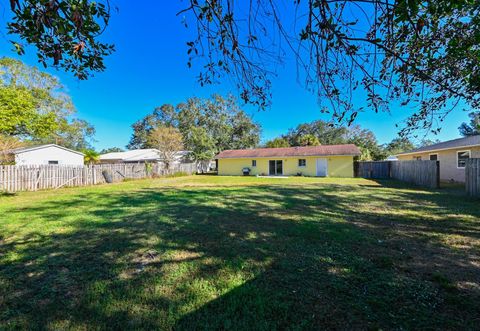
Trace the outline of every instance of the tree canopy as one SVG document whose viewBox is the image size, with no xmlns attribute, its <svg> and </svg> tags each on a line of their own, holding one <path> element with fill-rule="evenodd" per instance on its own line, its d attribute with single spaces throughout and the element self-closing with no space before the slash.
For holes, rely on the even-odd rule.
<svg viewBox="0 0 480 331">
<path fill-rule="evenodd" d="M 358 125 L 354 125 L 349 127 L 343 126 L 335 126 L 328 122 L 322 120 L 319 120 L 308 123 L 303 123 L 294 128 L 289 129 L 287 133 L 281 136 L 267 142 L 265 146 L 269 148 L 278 147 L 300 146 L 317 145 L 348 144 L 355 144 L 361 151 L 360 160 L 384 160 L 389 155 L 396 154 L 415 148 L 414 144 L 407 138 L 401 138 L 395 139 L 390 143 L 385 146 L 379 144 L 375 134 L 370 130 L 362 128 Z"/>
<path fill-rule="evenodd" d="M 270 148 L 277 148 L 286 147 L 290 147 L 288 140 L 282 137 L 278 137 L 268 141 L 265 143 L 265 147 Z"/>
<path fill-rule="evenodd" d="M 480 111 L 477 111 L 469 113 L 470 123 L 465 123 L 465 122 L 460 125 L 459 130 L 461 135 L 467 137 L 465 136 L 479 135 L 480 133 Z"/>
<path fill-rule="evenodd" d="M 173 127 L 178 129 L 182 136 L 184 145 L 187 150 L 192 151 L 197 160 L 211 159 L 218 152 L 227 149 L 238 149 L 254 147 L 258 145 L 260 138 L 260 126 L 249 117 L 238 105 L 235 98 L 231 96 L 225 97 L 214 95 L 210 99 L 191 98 L 175 107 L 171 105 L 163 105 L 155 109 L 153 113 L 136 122 L 132 126 L 134 132 L 128 145 L 129 149 L 154 147 L 148 138 L 152 131 L 160 127 Z"/>
<path fill-rule="evenodd" d="M 125 151 L 121 148 L 117 147 L 111 147 L 109 148 L 105 148 L 103 149 L 98 153 L 103 154 L 104 154 L 116 152 L 123 152 Z"/>
<path fill-rule="evenodd" d="M 77 150 L 89 147 L 95 131 L 92 125 L 85 121 L 74 117 L 75 109 L 72 101 L 57 78 L 34 67 L 27 66 L 20 61 L 9 58 L 0 58 L 0 134 L 17 137 L 22 139 L 39 143 L 56 143 Z"/>
<path fill-rule="evenodd" d="M 395 138 L 389 143 L 385 146 L 385 150 L 388 155 L 394 155 L 405 152 L 410 151 L 416 148 L 416 147 L 414 143 L 410 141 L 410 139 L 403 137 L 398 137 L 400 138 Z"/>
<path fill-rule="evenodd" d="M 298 141 L 300 146 L 316 146 L 321 145 L 320 141 L 315 135 L 311 134 L 307 134 L 302 136 L 301 136 Z"/>
<path fill-rule="evenodd" d="M 11 136 L 1 135 L 0 136 L 0 165 L 13 163 L 15 158 L 14 155 L 9 152 L 10 150 L 24 146 L 24 143 L 22 142 L 17 138 Z"/>
<path fill-rule="evenodd" d="M 84 163 L 87 165 L 91 165 L 99 162 L 100 160 L 100 154 L 93 149 L 85 149 L 81 151 L 84 155 Z"/>
<path fill-rule="evenodd" d="M 452 1 L 448 0 L 429 1 L 413 0 L 317 0 L 280 2 L 268 0 L 231 1 L 189 0 L 178 14 L 185 17 L 185 26 L 194 31 L 194 38 L 186 41 L 189 66 L 196 65 L 200 68 L 199 81 L 201 85 L 215 83 L 227 76 L 235 81 L 243 100 L 267 108 L 271 100 L 271 81 L 277 72 L 279 65 L 292 58 L 296 61 L 299 77 L 306 89 L 317 94 L 324 112 L 330 112 L 336 121 L 352 123 L 361 111 L 384 111 L 413 109 L 401 130 L 402 134 L 421 128 L 436 132 L 448 113 L 460 105 L 476 109 L 480 106 L 480 7 L 477 1 L 463 0 Z M 113 51 L 113 46 L 99 40 L 109 22 L 111 13 L 109 0 L 73 0 L 41 1 L 11 0 L 10 6 L 14 15 L 7 24 L 9 33 L 36 47 L 39 60 L 45 65 L 51 64 L 72 72 L 82 80 L 92 72 L 104 70 L 104 58 Z M 20 55 L 24 52 L 23 43 L 13 40 L 14 47 Z"/>
<path fill-rule="evenodd" d="M 148 143 L 152 146 L 159 150 L 161 159 L 165 164 L 167 169 L 169 169 L 171 164 L 176 160 L 177 153 L 183 150 L 184 147 L 183 144 L 182 136 L 178 129 L 173 127 L 162 127 L 155 128 L 152 132 L 149 133 L 148 139 Z"/>
</svg>

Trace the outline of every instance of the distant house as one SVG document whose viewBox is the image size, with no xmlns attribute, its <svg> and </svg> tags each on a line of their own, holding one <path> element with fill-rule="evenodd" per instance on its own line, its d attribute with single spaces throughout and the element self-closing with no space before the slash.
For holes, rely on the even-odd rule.
<svg viewBox="0 0 480 331">
<path fill-rule="evenodd" d="M 137 149 L 123 152 L 114 152 L 100 155 L 100 162 L 103 163 L 153 163 L 162 162 L 160 151 L 157 149 Z M 176 153 L 176 161 L 174 162 L 180 163 L 184 162 L 187 157 L 189 153 L 188 151 L 180 151 Z"/>
<path fill-rule="evenodd" d="M 54 144 L 49 144 L 45 145 L 35 146 L 13 149 L 8 152 L 14 156 L 15 164 L 18 165 L 59 165 L 82 166 L 84 163 L 84 154 L 80 152 L 73 150 Z"/>
<path fill-rule="evenodd" d="M 343 145 L 329 145 L 298 147 L 276 148 L 267 148 L 236 150 L 226 150 L 218 154 L 216 157 L 218 164 L 218 175 L 242 175 L 247 168 L 250 175 L 288 176 L 299 175 L 324 177 L 328 176 L 335 177 L 353 177 L 353 165 L 354 157 L 361 155 L 357 146 L 350 144 Z"/>
<path fill-rule="evenodd" d="M 451 140 L 420 148 L 404 153 L 397 155 L 399 160 L 437 160 L 440 164 L 440 179 L 443 181 L 448 181 L 465 182 L 465 164 L 467 159 L 472 158 L 480 158 L 480 135 Z"/>
</svg>

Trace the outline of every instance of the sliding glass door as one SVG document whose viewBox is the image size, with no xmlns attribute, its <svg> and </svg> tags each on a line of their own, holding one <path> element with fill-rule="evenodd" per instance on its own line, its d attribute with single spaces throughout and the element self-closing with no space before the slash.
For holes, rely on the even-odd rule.
<svg viewBox="0 0 480 331">
<path fill-rule="evenodd" d="M 283 175 L 283 161 L 281 160 L 269 160 L 269 175 Z"/>
</svg>

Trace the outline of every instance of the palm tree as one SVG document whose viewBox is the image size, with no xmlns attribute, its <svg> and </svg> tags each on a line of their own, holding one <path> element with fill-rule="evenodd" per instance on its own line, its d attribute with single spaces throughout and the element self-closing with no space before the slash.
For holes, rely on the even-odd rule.
<svg viewBox="0 0 480 331">
<path fill-rule="evenodd" d="M 96 150 L 90 149 L 85 149 L 87 150 L 83 150 L 84 158 L 84 163 L 88 165 L 91 165 L 99 162 L 100 158 L 100 154 L 95 151 Z"/>
</svg>

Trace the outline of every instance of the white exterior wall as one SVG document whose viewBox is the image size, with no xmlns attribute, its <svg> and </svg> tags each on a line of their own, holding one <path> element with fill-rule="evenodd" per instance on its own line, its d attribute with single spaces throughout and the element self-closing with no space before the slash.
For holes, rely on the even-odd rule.
<svg viewBox="0 0 480 331">
<path fill-rule="evenodd" d="M 67 150 L 54 146 L 48 146 L 50 147 L 41 148 L 33 150 L 20 153 L 15 155 L 15 161 L 16 165 L 48 165 L 48 161 L 58 161 L 58 165 L 71 165 L 80 166 L 84 164 L 84 159 L 83 155 L 76 153 L 71 152 Z"/>
</svg>

